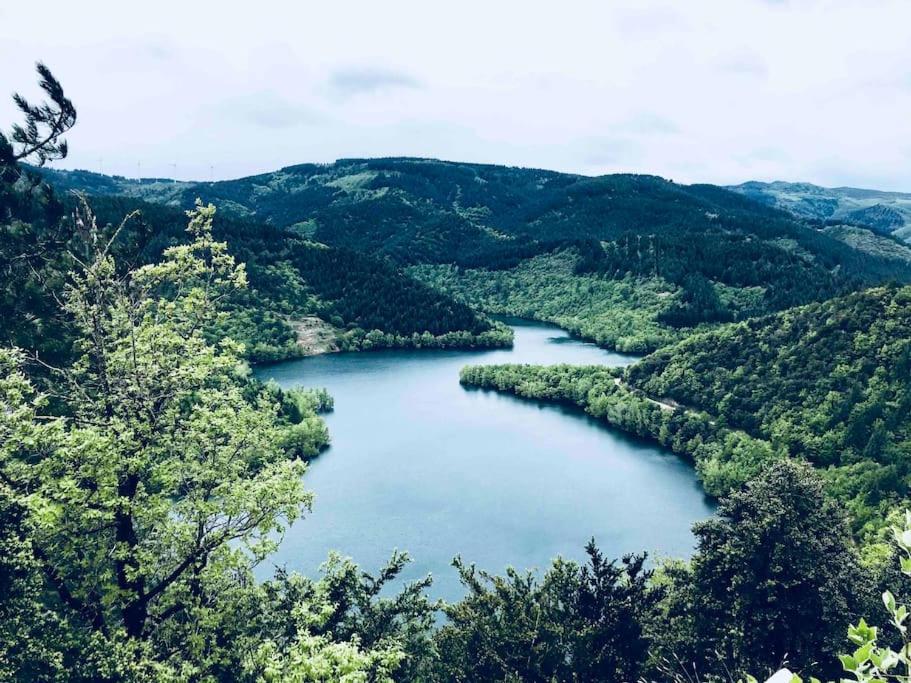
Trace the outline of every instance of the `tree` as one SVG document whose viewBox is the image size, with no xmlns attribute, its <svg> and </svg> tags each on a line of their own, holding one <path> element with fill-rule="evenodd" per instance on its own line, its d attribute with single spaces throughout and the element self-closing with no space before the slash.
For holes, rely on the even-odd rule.
<svg viewBox="0 0 911 683">
<path fill-rule="evenodd" d="M 71 101 L 65 96 L 63 88 L 47 66 L 38 61 L 36 68 L 40 78 L 39 85 L 50 100 L 34 105 L 18 93 L 13 95 L 14 102 L 24 117 L 24 124 L 15 124 L 9 137 L 0 132 L 0 174 L 5 174 L 20 162 L 31 161 L 42 167 L 48 161 L 66 158 L 68 151 L 67 142 L 61 138 L 76 122 L 77 112 Z"/>
<path fill-rule="evenodd" d="M 464 599 L 443 609 L 449 620 L 435 635 L 439 658 L 433 680 L 471 681 L 486 680 L 509 681 L 619 681 L 636 680 L 646 659 L 649 643 L 641 628 L 645 616 L 653 607 L 659 594 L 648 587 L 651 572 L 644 570 L 645 555 L 626 556 L 620 562 L 606 561 L 592 541 L 586 548 L 590 561 L 584 566 L 558 559 L 539 583 L 531 573 L 522 574 L 511 569 L 503 576 L 493 576 L 465 565 L 459 559 L 454 562 L 469 593 Z"/>
<path fill-rule="evenodd" d="M 300 516 L 312 499 L 302 486 L 303 465 L 280 448 L 285 431 L 272 393 L 250 382 L 241 370 L 239 346 L 227 339 L 207 344 L 203 331 L 220 316 L 219 301 L 246 282 L 244 271 L 210 234 L 214 207 L 199 206 L 189 214 L 191 243 L 166 250 L 164 261 L 119 274 L 106 245 L 99 248 L 68 288 L 65 306 L 79 332 L 80 359 L 70 368 L 52 368 L 67 417 L 41 419 L 42 400 L 16 370 L 5 372 L 5 422 L 27 413 L 31 418 L 6 428 L 0 477 L 28 510 L 32 553 L 67 614 L 89 632 L 126 647 L 135 655 L 205 669 L 212 645 L 193 636 L 211 622 L 229 617 L 218 606 L 231 598 L 241 578 L 276 545 L 276 534 Z M 42 429 L 29 431 L 24 427 L 36 422 Z M 94 231 L 91 215 L 82 219 Z"/>
<path fill-rule="evenodd" d="M 689 570 L 677 568 L 671 574 L 671 588 L 664 604 L 664 623 L 674 624 L 655 654 L 665 667 L 694 667 L 701 673 L 745 675 L 775 671 L 784 662 L 797 671 L 814 666 L 828 673 L 837 669 L 834 657 L 843 640 L 845 629 L 870 593 L 844 513 L 823 493 L 821 480 L 807 464 L 785 459 L 772 465 L 740 491 L 723 500 L 716 518 L 695 526 L 698 547 Z"/>
<path fill-rule="evenodd" d="M 890 589 L 882 593 L 882 602 L 891 621 L 890 625 L 894 631 L 892 638 L 895 642 L 895 650 L 883 643 L 884 638 L 880 637 L 878 628 L 867 624 L 864 618 L 848 628 L 848 641 L 857 648 L 850 653 L 840 655 L 839 660 L 844 670 L 860 683 L 874 683 L 891 679 L 899 683 L 909 683 L 911 679 L 911 637 L 908 620 L 910 612 L 907 605 L 899 604 Z M 905 511 L 903 522 L 890 527 L 899 563 L 901 576 L 907 581 L 911 576 L 911 512 Z"/>
<path fill-rule="evenodd" d="M 65 246 L 68 238 L 61 229 L 63 206 L 48 186 L 34 173 L 24 172 L 20 162 L 30 161 L 39 165 L 67 156 L 67 145 L 60 137 L 75 124 L 76 110 L 65 96 L 62 87 L 47 67 L 38 63 L 40 84 L 50 101 L 34 106 L 18 93 L 12 97 L 25 118 L 23 124 L 13 126 L 10 138 L 0 131 L 0 273 L 5 281 L 0 293 L 0 343 L 23 345 L 28 341 L 41 341 L 42 348 L 54 358 L 63 357 L 68 346 L 57 317 L 58 310 L 53 298 L 55 285 L 61 282 L 66 269 Z"/>
<path fill-rule="evenodd" d="M 251 681 L 274 675 L 274 680 L 353 680 L 385 681 L 395 675 L 395 680 L 425 680 L 422 675 L 432 656 L 431 632 L 438 604 L 428 599 L 425 593 L 431 582 L 430 577 L 407 584 L 395 594 L 389 590 L 400 576 L 409 559 L 404 553 L 396 553 L 376 576 L 359 569 L 351 560 L 332 553 L 322 569 L 323 575 L 318 581 L 280 569 L 274 578 L 259 585 L 235 612 L 242 633 L 232 639 L 240 646 L 231 651 L 242 653 L 236 662 L 228 662 L 225 672 L 229 678 L 242 669 Z M 351 670 L 365 674 L 362 679 L 350 674 Z M 349 673 L 350 679 L 341 678 L 343 673 Z"/>
</svg>

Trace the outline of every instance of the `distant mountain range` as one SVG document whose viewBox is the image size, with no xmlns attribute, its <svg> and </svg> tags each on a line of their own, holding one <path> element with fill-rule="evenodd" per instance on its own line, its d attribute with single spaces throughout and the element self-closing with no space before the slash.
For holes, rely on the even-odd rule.
<svg viewBox="0 0 911 683">
<path fill-rule="evenodd" d="M 833 223 L 843 223 L 867 227 L 880 234 L 896 236 L 911 243 L 911 193 L 891 192 L 847 187 L 827 188 L 807 183 L 794 183 L 779 181 L 768 183 L 751 181 L 727 188 L 766 204 L 788 211 L 799 217 Z"/>
<path fill-rule="evenodd" d="M 649 351 L 678 338 L 684 329 L 746 318 L 888 282 L 911 283 L 911 249 L 891 234 L 904 230 L 904 214 L 895 219 L 904 196 L 851 190 L 830 191 L 805 185 L 751 183 L 732 190 L 712 185 L 682 185 L 655 176 L 622 174 L 592 177 L 542 170 L 414 158 L 343 159 L 331 164 L 302 164 L 254 176 L 219 182 L 181 182 L 164 179 L 131 179 L 79 171 L 39 170 L 56 189 L 146 202 L 176 210 L 190 208 L 197 197 L 218 206 L 220 214 L 240 224 L 232 238 L 238 249 L 247 242 L 245 233 L 261 235 L 274 243 L 261 267 L 275 269 L 282 265 L 282 244 L 311 251 L 316 243 L 388 263 L 394 273 L 422 281 L 445 296 L 484 312 L 547 319 L 605 345 L 625 351 Z M 356 308 L 348 300 L 364 287 L 340 280 L 336 292 L 323 291 L 331 272 L 322 267 L 302 274 L 304 283 L 347 324 L 408 334 L 424 330 L 423 316 L 408 313 L 408 325 L 391 326 L 398 288 L 381 286 L 390 305 L 378 322 L 367 325 L 368 297 Z M 441 300 L 451 322 L 438 332 L 468 329 L 480 334 L 483 326 L 463 310 Z M 841 192 L 855 201 L 850 210 L 840 208 L 839 199 L 824 193 Z M 431 294 L 422 289 L 415 302 Z"/>
<path fill-rule="evenodd" d="M 528 193 L 547 196 L 555 186 L 566 186 L 568 179 L 584 183 L 588 177 L 553 172 L 422 159 L 348 159 L 329 164 L 303 164 L 260 175 L 213 183 L 180 181 L 163 178 L 132 179 L 83 171 L 41 171 L 52 177 L 55 185 L 99 195 L 126 195 L 174 205 L 186 205 L 188 195 L 200 192 L 218 196 L 225 210 L 248 217 L 254 214 L 274 220 L 285 218 L 274 207 L 274 194 L 298 195 L 281 201 L 294 213 L 306 206 L 328 200 L 333 188 L 350 194 L 352 190 L 383 189 L 375 178 L 384 171 L 432 176 L 423 180 L 445 191 L 458 187 L 458 169 L 476 174 L 478 183 L 485 184 L 493 180 L 494 186 L 484 188 L 483 194 L 503 195 L 513 207 L 524 204 Z M 882 235 L 893 235 L 911 243 L 911 193 L 894 192 L 850 187 L 827 188 L 809 183 L 778 181 L 771 182 L 750 181 L 725 188 L 798 217 L 830 224 L 846 224 L 868 228 Z M 316 186 L 331 188 L 318 199 L 312 195 Z M 376 197 L 360 191 L 357 201 Z M 309 190 L 298 196 L 304 186 Z"/>
</svg>

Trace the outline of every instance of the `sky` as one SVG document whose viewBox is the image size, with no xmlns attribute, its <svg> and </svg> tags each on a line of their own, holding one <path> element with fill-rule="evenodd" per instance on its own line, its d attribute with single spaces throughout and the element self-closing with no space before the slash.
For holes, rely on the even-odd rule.
<svg viewBox="0 0 911 683">
<path fill-rule="evenodd" d="M 16 91 L 37 98 L 33 62 L 43 60 L 58 77 L 78 110 L 78 124 L 69 135 L 70 157 L 54 165 L 132 176 L 209 180 L 249 175 L 303 162 L 327 162 L 346 157 L 415 156 L 543 168 L 589 174 L 628 172 L 656 174 L 680 182 L 737 183 L 748 180 L 784 180 L 911 191 L 911 1 L 902 0 L 690 0 L 683 2 L 601 0 L 361 1 L 190 0 L 145 2 L 47 0 L 38 11 L 23 1 L 0 3 L 0 96 Z M 0 99 L 0 127 L 18 119 L 9 98 Z"/>
</svg>

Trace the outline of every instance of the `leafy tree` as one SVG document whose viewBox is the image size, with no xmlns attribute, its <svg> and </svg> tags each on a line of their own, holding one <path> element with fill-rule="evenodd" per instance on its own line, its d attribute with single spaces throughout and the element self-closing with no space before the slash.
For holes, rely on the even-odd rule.
<svg viewBox="0 0 911 683">
<path fill-rule="evenodd" d="M 645 661 L 649 643 L 641 628 L 643 617 L 652 608 L 659 594 L 648 587 L 651 573 L 644 569 L 645 555 L 625 556 L 620 563 L 606 561 L 592 541 L 586 548 L 590 561 L 583 566 L 557 559 L 539 583 L 531 573 L 523 574 L 511 569 L 503 576 L 494 576 L 465 565 L 458 558 L 454 563 L 469 594 L 462 600 L 443 609 L 449 621 L 434 635 L 439 655 L 434 680 L 471 681 L 529 681 L 636 680 Z"/>
<path fill-rule="evenodd" d="M 61 678 L 67 665 L 72 663 L 67 641 L 67 626 L 54 611 L 45 605 L 43 598 L 45 580 L 28 538 L 30 530 L 28 513 L 22 501 L 13 493 L 5 482 L 0 481 L 0 597 L 0 680 L 52 680 Z M 5 354 L 0 357 L 5 364 L 11 358 Z M 8 420 L 3 431 L 10 426 Z"/>
<path fill-rule="evenodd" d="M 909 611 L 907 606 L 899 603 L 889 589 L 882 592 L 882 602 L 891 621 L 890 625 L 894 632 L 893 638 L 882 638 L 877 627 L 868 625 L 863 618 L 848 629 L 848 639 L 856 649 L 838 657 L 843 668 L 852 678 L 843 680 L 855 680 L 862 683 L 876 683 L 887 680 L 905 683 L 911 682 L 911 636 L 908 623 Z M 906 582 L 911 576 L 911 512 L 906 511 L 902 523 L 890 527 L 897 553 L 901 574 Z M 895 641 L 894 649 L 890 645 L 889 639 Z"/>
<path fill-rule="evenodd" d="M 47 67 L 38 63 L 40 85 L 50 100 L 34 106 L 18 94 L 14 95 L 15 103 L 24 116 L 24 122 L 13 126 L 9 136 L 0 131 L 0 272 L 5 284 L 0 290 L 0 342 L 42 349 L 51 359 L 60 359 L 67 351 L 67 338 L 60 323 L 57 304 L 49 294 L 50 283 L 60 283 L 67 268 L 64 247 L 68 238 L 59 230 L 64 208 L 51 189 L 35 174 L 24 170 L 23 161 L 40 164 L 66 156 L 67 148 L 61 137 L 75 122 L 76 112 L 59 83 Z"/>
<path fill-rule="evenodd" d="M 322 568 L 323 576 L 316 581 L 279 568 L 274 579 L 262 583 L 251 592 L 235 613 L 243 618 L 232 623 L 241 624 L 240 633 L 228 636 L 237 646 L 232 651 L 240 654 L 236 662 L 229 661 L 224 670 L 225 678 L 231 679 L 234 671 L 243 668 L 251 681 L 275 671 L 278 680 L 296 680 L 297 671 L 316 672 L 323 668 L 323 677 L 313 680 L 337 680 L 351 664 L 368 675 L 363 679 L 352 676 L 351 680 L 386 680 L 394 672 L 396 680 L 422 680 L 433 654 L 431 636 L 437 604 L 426 597 L 430 577 L 407 584 L 396 593 L 390 590 L 409 561 L 407 554 L 397 552 L 376 576 L 362 571 L 352 561 L 333 553 Z"/>
<path fill-rule="evenodd" d="M 846 626 L 857 616 L 870 592 L 843 511 L 824 495 L 820 478 L 805 464 L 787 460 L 776 463 L 742 490 L 722 500 L 717 517 L 694 526 L 698 547 L 689 570 L 674 571 L 664 609 L 670 638 L 657 638 L 656 657 L 667 666 L 682 666 L 719 676 L 774 672 L 785 662 L 798 670 L 817 668 L 828 674 L 837 671 L 833 653 L 838 652 Z"/>
<path fill-rule="evenodd" d="M 200 207 L 190 214 L 192 243 L 167 250 L 164 261 L 118 275 L 113 259 L 104 248 L 74 277 L 65 306 L 80 333 L 80 358 L 72 368 L 54 370 L 69 417 L 49 420 L 38 436 L 11 435 L 0 466 L 3 479 L 27 508 L 34 527 L 29 537 L 36 556 L 61 602 L 92 632 L 146 652 L 148 642 L 165 640 L 167 657 L 199 662 L 198 642 L 191 636 L 216 612 L 233 574 L 246 572 L 275 545 L 274 534 L 298 517 L 311 499 L 300 483 L 303 466 L 280 448 L 284 428 L 268 393 L 252 390 L 239 365 L 240 348 L 228 340 L 210 346 L 202 336 L 205 325 L 219 315 L 218 304 L 231 289 L 245 285 L 245 273 L 211 236 L 212 207 Z M 18 383 L 19 389 L 8 393 L 7 416 L 37 411 L 27 389 L 14 373 L 5 381 Z"/>
</svg>

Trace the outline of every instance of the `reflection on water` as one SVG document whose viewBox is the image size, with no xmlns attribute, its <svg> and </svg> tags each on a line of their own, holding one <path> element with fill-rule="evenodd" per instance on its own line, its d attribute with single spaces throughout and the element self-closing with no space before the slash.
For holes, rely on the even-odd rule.
<svg viewBox="0 0 911 683">
<path fill-rule="evenodd" d="M 286 386 L 325 386 L 335 398 L 335 412 L 327 417 L 333 445 L 311 464 L 304 481 L 316 495 L 313 513 L 290 529 L 263 575 L 279 564 L 313 575 L 332 548 L 352 557 L 366 569 L 377 569 L 395 548 L 406 550 L 415 558 L 407 578 L 434 574 L 434 597 L 456 598 L 462 593 L 450 561 L 457 554 L 485 569 L 500 572 L 509 564 L 522 568 L 544 568 L 557 555 L 582 559 L 584 543 L 593 536 L 608 556 L 646 549 L 662 555 L 685 556 L 692 551 L 691 523 L 711 515 L 712 507 L 702 494 L 691 467 L 659 447 L 615 431 L 569 407 L 539 404 L 492 392 L 464 389 L 458 382 L 458 370 L 466 364 L 520 363 L 629 364 L 635 358 L 609 352 L 571 338 L 553 326 L 510 320 L 516 332 L 514 349 L 486 351 L 391 351 L 326 355 L 260 368 L 258 374 Z"/>
</svg>

